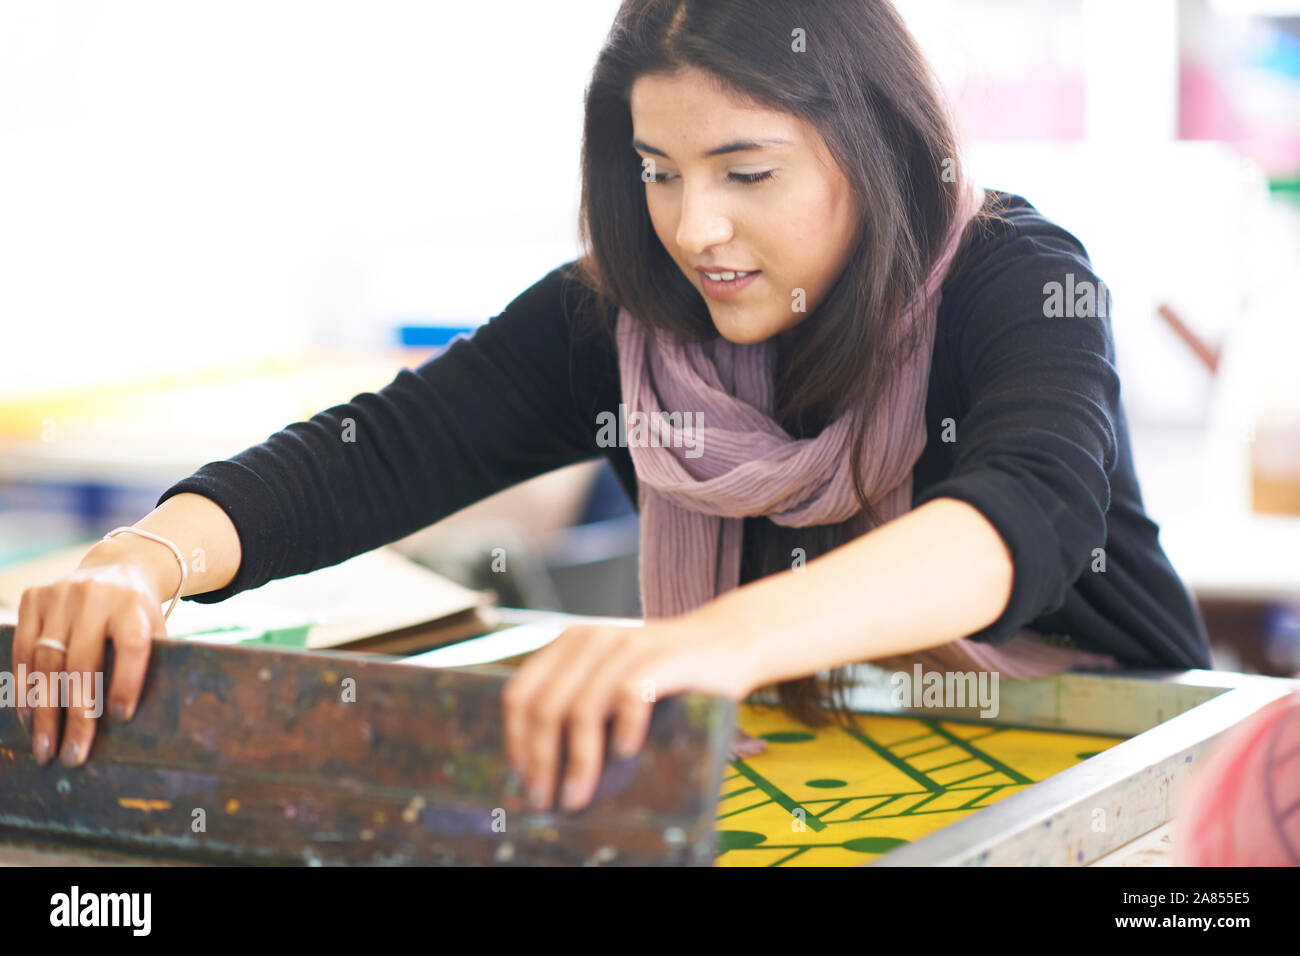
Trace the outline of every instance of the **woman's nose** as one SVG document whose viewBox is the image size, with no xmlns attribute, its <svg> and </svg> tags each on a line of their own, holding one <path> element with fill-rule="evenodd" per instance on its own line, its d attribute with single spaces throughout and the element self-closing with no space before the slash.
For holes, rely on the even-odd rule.
<svg viewBox="0 0 1300 956">
<path fill-rule="evenodd" d="M 683 190 L 679 222 L 676 237 L 679 248 L 686 254 L 699 255 L 709 247 L 730 241 L 733 234 L 733 228 L 729 217 L 721 207 L 717 197 L 702 190 L 692 191 L 688 187 Z"/>
</svg>

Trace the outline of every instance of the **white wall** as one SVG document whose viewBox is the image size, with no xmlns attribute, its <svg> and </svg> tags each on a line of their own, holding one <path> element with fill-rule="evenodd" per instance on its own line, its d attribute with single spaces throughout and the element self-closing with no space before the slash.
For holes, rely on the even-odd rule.
<svg viewBox="0 0 1300 956">
<path fill-rule="evenodd" d="M 562 18 L 551 3 L 503 2 L 452 5 L 421 0 L 186 0 L 0 0 L 0 322 L 5 336 L 0 394 L 131 377 L 140 372 L 281 351 L 305 343 L 356 345 L 390 341 L 389 326 L 402 320 L 481 321 L 578 249 L 575 223 L 583 91 L 596 54 L 617 8 L 615 0 L 565 0 Z"/>
<path fill-rule="evenodd" d="M 483 321 L 548 270 L 577 253 L 576 211 L 583 89 L 618 0 L 521 1 L 455 5 L 424 0 L 0 0 L 0 322 L 4 333 L 0 395 L 279 352 L 309 343 L 358 347 L 391 341 L 393 325 L 408 320 L 470 325 Z M 1173 298 L 1208 335 L 1228 331 L 1241 295 L 1239 262 L 1254 252 L 1224 191 L 1243 182 L 1225 149 L 1162 146 L 1174 107 L 1168 83 L 1143 83 L 1128 115 L 1108 64 L 1133 13 L 1121 0 L 899 0 L 898 5 L 946 80 L 969 98 L 1032 52 L 1031 35 L 1089 76 L 1088 102 L 1108 105 L 1084 150 L 1022 143 L 974 144 L 977 167 L 985 184 L 1020 192 L 1084 240 L 1113 291 L 1132 414 L 1194 421 L 1205 413 L 1209 383 L 1188 352 L 1153 318 L 1154 303 Z M 1142 35 L 1119 51 L 1164 76 L 1174 38 L 1161 35 L 1172 0 L 1151 1 Z M 1146 123 L 1162 131 L 1125 157 L 1128 133 Z M 1022 32 L 1008 51 L 997 48 L 1010 24 Z M 1088 152 L 1111 158 L 1097 167 Z"/>
</svg>

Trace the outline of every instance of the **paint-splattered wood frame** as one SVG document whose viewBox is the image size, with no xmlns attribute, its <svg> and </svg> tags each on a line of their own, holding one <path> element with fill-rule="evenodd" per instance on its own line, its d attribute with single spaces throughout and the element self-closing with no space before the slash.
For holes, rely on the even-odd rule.
<svg viewBox="0 0 1300 956">
<path fill-rule="evenodd" d="M 576 813 L 532 811 L 505 759 L 501 739 L 501 691 L 508 669 L 431 670 L 369 655 L 294 651 L 269 645 L 215 645 L 162 640 L 155 643 L 139 710 L 127 724 L 102 719 L 90 762 L 72 769 L 54 760 L 42 768 L 31 755 L 31 738 L 12 707 L 0 708 L 0 841 L 54 852 L 63 863 L 80 852 L 130 854 L 150 862 L 184 861 L 253 864 L 559 864 L 711 865 L 716 803 L 734 719 L 734 704 L 698 695 L 674 696 L 656 704 L 648 739 L 640 755 L 606 764 L 594 804 Z M 0 628 L 0 671 L 12 673 L 12 626 Z M 346 700 L 347 679 L 354 681 L 355 700 Z"/>
<path fill-rule="evenodd" d="M 26 837 L 45 847 L 108 849 L 133 853 L 141 860 L 317 863 L 710 864 L 716 800 L 735 715 L 730 704 L 692 695 L 660 702 L 647 746 L 637 759 L 607 767 L 601 785 L 610 796 L 577 815 L 529 812 L 500 755 L 499 691 L 510 669 L 496 665 L 435 672 L 372 656 L 166 643 L 151 660 L 150 696 L 130 725 L 104 728 L 91 763 L 78 770 L 34 765 L 29 738 L 10 711 L 0 710 L 0 838 Z M 1038 680 L 1000 682 L 998 716 L 981 719 L 977 708 L 896 707 L 886 672 L 864 667 L 866 679 L 849 700 L 854 710 L 1128 737 L 1109 749 L 908 846 L 890 852 L 870 865 L 1077 865 L 1090 863 L 1167 822 L 1188 775 L 1216 738 L 1266 705 L 1300 687 L 1300 682 L 1204 670 L 1066 674 Z M 338 681 L 349 674 L 364 677 L 372 706 L 340 720 L 333 707 Z M 502 624 L 554 624 L 557 628 L 598 620 L 540 612 L 502 611 Z M 190 834 L 191 813 L 173 822 L 169 811 L 205 808 L 207 835 Z M 505 812 L 507 832 L 481 832 L 488 804 Z M 0 628 L 0 670 L 8 670 L 12 628 Z M 357 720 L 372 727 L 369 739 L 355 740 Z M 180 794 L 165 809 L 151 793 Z M 321 829 L 326 817 L 342 822 L 333 830 Z"/>
<path fill-rule="evenodd" d="M 869 864 L 876 866 L 998 865 L 1085 865 L 1161 826 L 1172 817 L 1181 790 L 1198 762 L 1218 737 L 1274 700 L 1300 689 L 1300 681 L 1206 670 L 1132 671 L 1117 674 L 1072 673 L 1034 680 L 1000 682 L 998 716 L 981 719 L 977 708 L 900 708 L 893 705 L 887 675 L 879 671 L 859 687 L 850 702 L 853 709 L 879 713 L 905 714 L 1052 730 L 1124 736 L 1127 740 Z"/>
</svg>

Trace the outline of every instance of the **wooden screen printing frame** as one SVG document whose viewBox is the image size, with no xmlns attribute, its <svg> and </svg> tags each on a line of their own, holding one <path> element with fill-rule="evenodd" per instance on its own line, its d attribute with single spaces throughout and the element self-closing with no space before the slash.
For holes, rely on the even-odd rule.
<svg viewBox="0 0 1300 956">
<path fill-rule="evenodd" d="M 153 862 L 322 863 L 711 864 L 714 851 L 714 814 L 735 715 L 731 703 L 692 694 L 658 704 L 650 736 L 639 757 L 604 768 L 601 791 L 611 796 L 577 815 L 528 810 L 500 753 L 499 693 L 510 668 L 493 664 L 447 671 L 413 667 L 373 655 L 293 651 L 262 645 L 228 647 L 160 642 L 150 665 L 150 692 L 131 724 L 101 726 L 92 761 L 82 768 L 38 767 L 30 757 L 30 738 L 9 709 L 0 709 L 0 836 L 145 854 Z M 864 681 L 849 698 L 855 711 L 1126 737 L 1121 743 L 868 864 L 876 866 L 983 865 L 1086 865 L 1169 821 L 1177 794 L 1198 760 L 1220 735 L 1273 701 L 1299 688 L 1300 681 L 1204 670 L 1070 673 L 1030 681 L 1000 681 L 998 717 L 981 719 L 978 708 L 896 707 L 884 671 L 864 667 Z M 343 721 L 321 706 L 345 675 L 365 676 L 374 703 Z M 178 792 L 206 810 L 208 833 L 202 837 L 160 828 L 161 814 L 182 804 L 148 794 Z M 360 721 L 382 730 L 341 756 L 320 752 L 319 741 Z M 556 613 L 501 609 L 501 624 L 569 625 L 607 620 Z M 508 835 L 482 830 L 488 810 L 505 810 Z M 0 628 L 0 670 L 8 670 L 12 628 Z M 189 742 L 176 748 L 157 747 L 164 725 Z M 322 809 L 347 822 L 341 832 L 320 830 Z M 267 745 L 264 723 L 276 726 L 278 749 Z M 261 684 L 275 691 L 259 697 L 246 689 Z M 247 712 L 220 703 L 238 697 Z M 461 723 L 462 710 L 483 718 Z"/>
<path fill-rule="evenodd" d="M 337 865 L 429 864 L 600 865 L 710 865 L 713 861 L 716 805 L 734 721 L 734 703 L 691 693 L 657 703 L 645 746 L 637 756 L 606 763 L 594 803 L 578 813 L 532 810 L 503 754 L 500 692 L 509 668 L 428 669 L 373 655 L 294 650 L 262 644 L 228 646 L 159 639 L 152 650 L 144 693 L 134 718 L 123 725 L 101 719 L 90 762 L 70 769 L 56 759 L 42 767 L 31 756 L 31 738 L 12 707 L 0 707 L 0 837 L 21 856 L 58 862 L 90 862 L 105 855 L 154 862 Z M 12 626 L 0 627 L 0 672 L 12 673 Z M 344 679 L 355 679 L 355 701 L 343 701 Z"/>
</svg>

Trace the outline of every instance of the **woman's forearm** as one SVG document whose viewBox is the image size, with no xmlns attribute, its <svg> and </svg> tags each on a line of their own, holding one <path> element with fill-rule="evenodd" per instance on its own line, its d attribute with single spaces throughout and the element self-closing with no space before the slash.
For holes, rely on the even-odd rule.
<svg viewBox="0 0 1300 956">
<path fill-rule="evenodd" d="M 796 569 L 777 573 L 735 589 L 683 616 L 693 625 L 708 629 L 723 628 L 735 635 L 750 690 L 856 662 L 938 646 L 968 635 L 994 622 L 1005 609 L 1011 595 L 1014 570 L 1011 555 L 998 532 L 976 508 L 958 499 L 938 498 Z"/>
<path fill-rule="evenodd" d="M 240 540 L 233 523 L 220 506 L 206 497 L 189 492 L 171 497 L 133 525 L 168 539 L 177 545 L 187 564 L 187 577 L 182 596 L 218 590 L 232 581 L 240 566 L 242 555 Z M 145 571 L 164 601 L 171 599 L 181 579 L 180 569 L 174 555 L 164 545 L 138 535 L 124 533 L 95 544 L 81 561 L 79 568 L 128 560 Z"/>
</svg>

